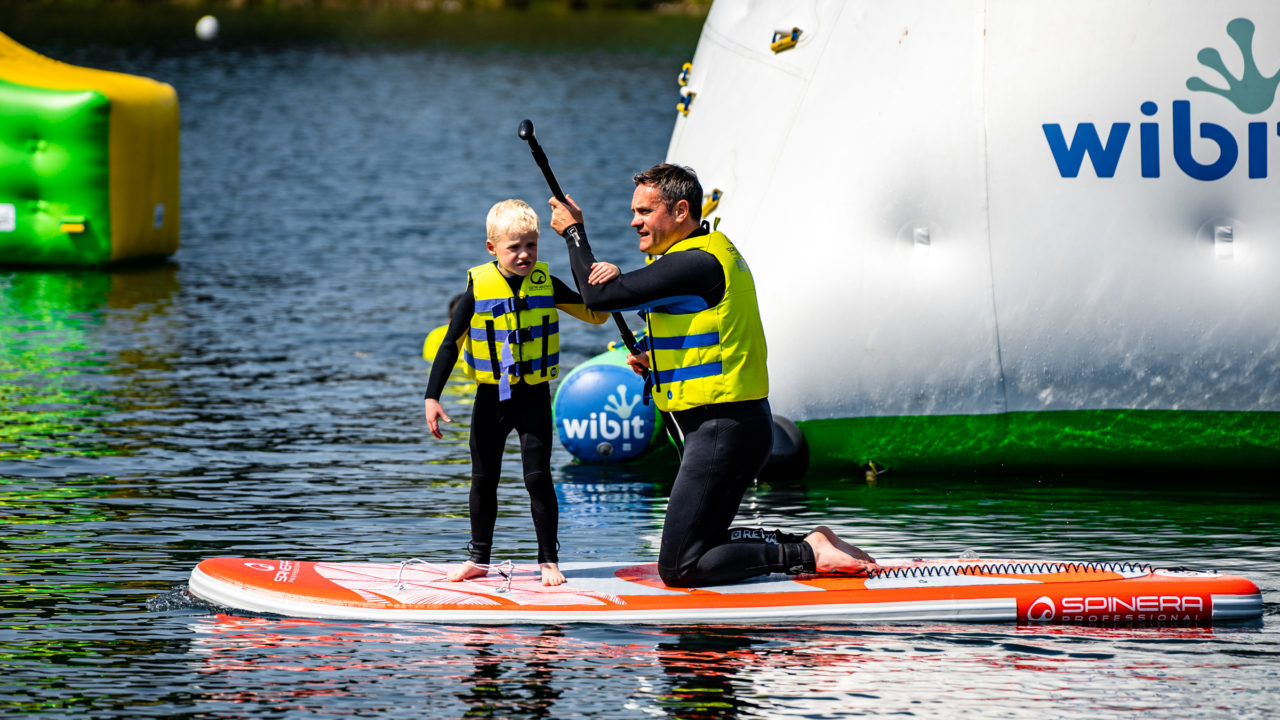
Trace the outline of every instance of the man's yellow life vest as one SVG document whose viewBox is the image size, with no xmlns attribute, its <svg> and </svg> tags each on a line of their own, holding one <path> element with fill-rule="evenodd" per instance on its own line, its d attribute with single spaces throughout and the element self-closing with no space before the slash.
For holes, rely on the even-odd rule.
<svg viewBox="0 0 1280 720">
<path fill-rule="evenodd" d="M 513 295 L 509 284 L 493 261 L 470 269 L 468 273 L 476 305 L 469 331 L 463 342 L 463 367 L 468 376 L 480 383 L 498 384 L 500 400 L 510 398 L 510 383 L 517 382 L 534 384 L 547 382 L 558 374 L 558 319 L 551 276 L 546 263 L 538 262 L 522 282 L 518 295 Z"/>
<path fill-rule="evenodd" d="M 760 399 L 768 396 L 767 347 L 758 308 L 753 278 L 746 261 L 723 233 L 714 232 L 681 240 L 664 254 L 699 249 L 708 252 L 719 261 L 726 280 L 724 296 L 718 304 L 708 309 L 686 313 L 670 307 L 652 308 L 648 314 L 648 328 L 651 368 L 654 381 L 653 395 L 660 411 L 677 411 L 709 404 Z"/>
</svg>

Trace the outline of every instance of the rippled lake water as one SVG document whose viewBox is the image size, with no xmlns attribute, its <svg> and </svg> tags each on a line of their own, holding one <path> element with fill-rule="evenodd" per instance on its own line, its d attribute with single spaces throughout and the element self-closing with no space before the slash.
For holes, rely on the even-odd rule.
<svg viewBox="0 0 1280 720">
<path fill-rule="evenodd" d="M 111 272 L 0 271 L 0 502 L 5 522 L 0 560 L 0 706 L 5 716 L 100 718 L 523 717 L 833 718 L 866 715 L 1018 717 L 1271 717 L 1280 706 L 1279 493 L 1271 481 L 1166 475 L 1020 478 L 975 475 L 947 478 L 885 476 L 870 485 L 856 469 L 754 488 L 741 509 L 744 522 L 800 528 L 826 522 L 878 554 L 940 556 L 972 549 L 986 556 L 1139 561 L 1242 573 L 1262 586 L 1267 616 L 1255 625 L 1206 629 L 905 625 L 693 627 L 527 626 L 480 628 L 247 617 L 195 603 L 181 590 L 193 565 L 213 555 L 393 561 L 414 557 L 445 563 L 460 557 L 468 535 L 467 396 L 448 396 L 455 422 L 442 442 L 430 438 L 421 419 L 423 335 L 446 318 L 445 305 L 483 255 L 483 217 L 490 203 L 514 195 L 544 209 L 547 190 L 514 130 L 530 117 L 564 187 L 586 207 L 595 246 L 627 268 L 640 265 L 627 222 L 631 172 L 662 159 L 673 120 L 680 55 L 649 52 L 378 49 L 310 46 L 165 52 L 83 47 L 59 59 L 156 77 L 176 86 L 182 102 L 183 247 L 169 264 Z M 623 560 L 655 556 L 671 467 L 660 462 L 626 467 L 579 466 L 559 447 L 553 458 L 561 507 L 562 560 Z M 523 561 L 536 553 L 525 493 L 508 454 L 496 555 Z M 589 358 L 613 338 L 608 329 L 565 324 L 565 365 Z M 565 253 L 548 231 L 542 256 L 564 270 Z"/>
</svg>

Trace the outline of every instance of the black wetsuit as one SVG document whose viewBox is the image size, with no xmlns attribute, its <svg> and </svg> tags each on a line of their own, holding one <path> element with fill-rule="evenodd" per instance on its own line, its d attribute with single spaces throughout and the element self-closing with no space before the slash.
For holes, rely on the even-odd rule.
<svg viewBox="0 0 1280 720">
<path fill-rule="evenodd" d="M 685 449 L 668 503 L 659 556 L 659 572 L 665 584 L 682 587 L 731 583 L 771 572 L 814 572 L 816 562 L 811 547 L 802 541 L 804 536 L 757 528 L 730 528 L 744 494 L 769 457 L 772 444 L 772 421 L 767 399 L 710 404 L 672 413 L 684 437 Z M 717 258 L 702 250 L 689 250 L 662 256 L 644 268 L 626 273 L 600 286 L 587 283 L 591 265 L 596 262 L 581 224 L 565 229 L 572 270 L 588 307 L 598 311 L 658 310 L 678 302 L 683 313 L 712 307 L 724 299 L 725 275 Z M 705 225 L 689 236 L 707 233 Z"/>
<path fill-rule="evenodd" d="M 472 481 L 469 500 L 471 530 L 470 561 L 479 564 L 490 563 L 494 528 L 497 515 L 497 489 L 506 439 L 513 429 L 519 434 L 525 485 L 531 499 L 531 512 L 538 543 L 538 562 L 558 562 L 558 507 L 550 470 L 553 432 L 549 383 L 529 384 L 515 381 L 511 386 L 511 398 L 500 402 L 498 384 L 478 383 L 470 434 Z M 427 399 L 439 400 L 459 354 L 458 342 L 469 330 L 474 309 L 474 293 L 470 283 L 454 310 L 447 331 L 434 360 L 425 395 Z M 555 305 L 583 305 L 582 297 L 553 275 L 552 281 Z M 523 278 L 518 275 L 506 278 L 514 294 L 518 294 Z"/>
</svg>

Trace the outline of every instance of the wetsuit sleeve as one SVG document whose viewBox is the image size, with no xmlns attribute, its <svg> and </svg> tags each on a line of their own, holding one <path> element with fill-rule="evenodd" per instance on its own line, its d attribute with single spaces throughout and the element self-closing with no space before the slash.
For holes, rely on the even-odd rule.
<svg viewBox="0 0 1280 720">
<path fill-rule="evenodd" d="M 557 277 L 552 276 L 552 280 L 555 304 L 558 309 L 578 319 L 594 324 L 604 324 L 609 318 L 609 314 L 588 309 L 581 295 L 569 287 Z"/>
<path fill-rule="evenodd" d="M 590 285 L 587 281 L 591 266 L 596 260 L 587 240 L 584 225 L 576 224 L 566 229 L 564 233 L 569 252 L 571 268 L 586 305 L 593 310 L 610 312 L 645 309 L 678 303 L 687 311 L 715 306 L 723 297 L 725 285 L 724 272 L 713 255 L 701 250 L 691 250 L 664 256 L 644 267 L 621 275 L 601 285 Z"/>
<path fill-rule="evenodd" d="M 472 286 L 469 280 L 466 291 L 455 308 L 448 328 L 433 362 L 424 399 L 439 399 L 457 361 L 463 337 L 469 331 L 475 304 Z"/>
</svg>

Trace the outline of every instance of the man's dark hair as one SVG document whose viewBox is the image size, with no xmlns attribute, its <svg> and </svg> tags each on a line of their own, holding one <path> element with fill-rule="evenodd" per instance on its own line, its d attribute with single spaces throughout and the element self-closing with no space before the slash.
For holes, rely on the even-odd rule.
<svg viewBox="0 0 1280 720">
<path fill-rule="evenodd" d="M 697 222 L 701 222 L 703 191 L 695 171 L 689 167 L 665 163 L 661 163 L 647 170 L 635 174 L 632 179 L 636 185 L 652 185 L 656 187 L 668 211 L 672 213 L 678 200 L 687 200 L 691 217 Z"/>
</svg>

